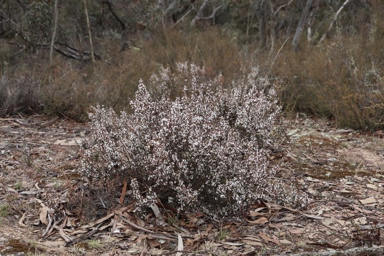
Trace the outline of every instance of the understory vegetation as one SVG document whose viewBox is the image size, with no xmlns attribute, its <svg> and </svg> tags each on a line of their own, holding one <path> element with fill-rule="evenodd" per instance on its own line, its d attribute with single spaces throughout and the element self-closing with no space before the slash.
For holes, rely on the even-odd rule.
<svg viewBox="0 0 384 256">
<path fill-rule="evenodd" d="M 23 1 L 4 1 L 0 8 L 1 19 L 0 32 L 0 116 L 37 113 L 67 117 L 79 121 L 87 121 L 90 107 L 99 104 L 118 110 L 130 111 L 129 101 L 133 99 L 140 78 L 147 83 L 152 73 L 164 66 L 172 71 L 176 71 L 176 63 L 188 62 L 204 68 L 207 76 L 211 78 L 221 73 L 223 87 L 232 87 L 232 81 L 250 67 L 259 66 L 261 74 L 279 87 L 278 95 L 285 113 L 303 112 L 315 116 L 330 118 L 339 126 L 365 130 L 383 129 L 383 58 L 384 22 L 380 18 L 384 13 L 382 1 L 339 1 L 242 1 L 217 0 L 209 1 L 134 1 L 128 3 L 122 0 L 106 1 L 70 1 L 63 2 L 27 0 Z M 173 96 L 180 96 L 184 88 L 175 86 Z"/>
<path fill-rule="evenodd" d="M 237 86 L 229 91 L 219 87 L 221 75 L 212 80 L 205 77 L 205 70 L 194 65 L 179 63 L 176 71 L 177 75 L 170 77 L 169 69 L 162 69 L 159 75 L 151 79 L 162 92 L 160 100 L 153 99 L 144 84 L 140 83 L 134 99 L 131 103 L 132 115 L 122 112 L 119 116 L 112 108 L 95 107 L 90 117 L 92 125 L 91 140 L 86 142 L 89 147 L 85 152 L 81 172 L 99 185 L 104 180 L 117 180 L 120 184 L 123 179 L 127 179 L 131 189 L 131 199 L 135 201 L 137 207 L 149 207 L 160 199 L 163 204 L 169 204 L 179 212 L 186 210 L 193 211 L 201 211 L 209 214 L 232 215 L 238 216 L 253 202 L 259 199 L 297 206 L 305 206 L 308 200 L 306 195 L 284 181 L 278 179 L 274 168 L 268 165 L 267 155 L 269 148 L 283 142 L 284 136 L 279 129 L 278 118 L 280 111 L 274 88 L 265 78 L 260 78 L 256 68 L 234 82 Z M 173 84 L 184 85 L 183 95 L 172 100 L 170 94 Z"/>
</svg>

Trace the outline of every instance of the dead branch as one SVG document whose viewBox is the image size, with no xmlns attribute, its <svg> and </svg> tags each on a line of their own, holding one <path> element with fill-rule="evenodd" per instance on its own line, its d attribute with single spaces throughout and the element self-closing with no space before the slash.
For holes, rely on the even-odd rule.
<svg viewBox="0 0 384 256">
<path fill-rule="evenodd" d="M 191 11 L 191 9 L 189 10 L 179 19 L 174 23 L 176 24 L 173 24 L 173 27 L 177 25 L 180 21 L 184 20 L 185 17 L 188 16 L 188 15 Z"/>
<path fill-rule="evenodd" d="M 59 232 L 60 236 L 64 239 L 67 244 L 71 243 L 72 241 L 72 240 L 64 231 L 62 227 L 55 226 L 55 228 L 59 230 Z"/>
<path fill-rule="evenodd" d="M 119 216 L 124 222 L 128 224 L 132 227 L 139 230 L 152 234 L 156 233 L 155 232 L 144 228 L 137 225 L 130 221 L 124 217 L 120 215 Z"/>
<path fill-rule="evenodd" d="M 84 61 L 86 62 L 87 61 L 91 60 L 91 52 L 89 51 L 81 51 L 73 47 L 72 47 L 65 43 L 55 43 L 54 50 L 55 48 L 55 51 L 61 54 L 66 57 L 73 59 Z M 96 60 L 100 60 L 101 58 L 100 56 L 94 53 L 94 56 Z"/>
<path fill-rule="evenodd" d="M 26 218 L 26 213 L 28 212 L 24 212 L 22 216 L 18 222 L 18 223 L 20 227 L 27 227 L 26 223 L 25 225 L 24 222 Z"/>
<path fill-rule="evenodd" d="M 46 229 L 42 235 L 43 238 L 48 236 L 51 232 L 53 229 L 53 220 L 48 213 L 48 223 L 46 227 Z"/>
<path fill-rule="evenodd" d="M 211 19 L 215 17 L 216 13 L 222 6 L 223 5 L 220 5 L 213 10 L 210 16 L 204 17 L 203 16 L 203 12 L 205 8 L 209 1 L 210 0 L 204 0 L 204 1 L 198 10 L 196 15 L 192 21 L 191 22 L 191 26 L 193 26 L 195 25 L 197 21 L 205 19 Z"/>
<path fill-rule="evenodd" d="M 340 8 L 339 8 L 334 17 L 328 28 L 328 29 L 323 35 L 319 41 L 320 44 L 326 37 L 331 30 L 333 26 L 336 21 L 338 16 L 344 8 L 350 1 L 351 0 L 346 0 Z"/>
<path fill-rule="evenodd" d="M 163 15 L 163 17 L 167 15 L 169 11 L 171 11 L 175 6 L 177 2 L 177 0 L 174 0 L 167 8 L 164 12 Z"/>
<path fill-rule="evenodd" d="M 280 6 L 278 8 L 274 13 L 273 16 L 276 16 L 279 11 L 283 8 L 288 7 L 293 1 L 294 0 L 290 0 L 288 3 Z"/>
<path fill-rule="evenodd" d="M 126 29 L 126 25 L 125 24 L 122 20 L 117 14 L 114 7 L 110 1 L 108 0 L 107 0 L 102 3 L 105 3 L 108 7 L 108 9 L 111 13 L 113 17 L 117 20 L 121 27 L 123 31 Z"/>
<path fill-rule="evenodd" d="M 78 243 L 91 237 L 96 233 L 98 232 L 100 227 L 102 223 L 101 223 L 96 227 L 94 228 L 90 231 L 85 234 L 71 239 L 68 235 L 67 237 L 71 240 L 67 241 L 66 239 L 67 244 L 65 245 L 68 246 Z"/>
<path fill-rule="evenodd" d="M 223 5 L 221 5 L 217 7 L 213 10 L 211 15 L 206 17 L 200 17 L 200 19 L 213 19 L 214 18 L 216 13 L 222 6 Z"/>
</svg>

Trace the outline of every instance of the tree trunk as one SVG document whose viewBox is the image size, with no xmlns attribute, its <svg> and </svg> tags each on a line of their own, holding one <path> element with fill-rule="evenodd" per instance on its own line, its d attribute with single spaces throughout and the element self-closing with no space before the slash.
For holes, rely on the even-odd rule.
<svg viewBox="0 0 384 256">
<path fill-rule="evenodd" d="M 50 48 L 50 56 L 49 54 L 50 63 L 54 62 L 53 61 L 53 55 L 55 40 L 57 32 L 58 20 L 58 0 L 55 0 L 54 5 L 54 27 L 52 37 Z"/>
<path fill-rule="evenodd" d="M 84 2 L 85 13 L 86 17 L 88 33 L 89 35 L 89 39 L 91 50 L 90 49 L 91 55 L 91 59 L 94 64 L 95 60 L 93 45 L 92 36 L 92 35 L 90 27 L 90 23 L 89 18 L 87 6 L 87 0 L 83 0 Z"/>
<path fill-rule="evenodd" d="M 262 0 L 260 4 L 258 13 L 259 21 L 259 33 L 260 47 L 264 48 L 266 45 L 266 40 L 267 34 L 266 36 L 267 30 L 267 23 L 266 18 L 267 20 L 266 13 L 265 2 L 266 1 Z"/>
<path fill-rule="evenodd" d="M 298 49 L 299 40 L 304 28 L 304 26 L 308 17 L 309 11 L 312 5 L 313 1 L 314 0 L 307 0 L 306 6 L 305 7 L 303 11 L 298 25 L 292 42 L 292 45 L 295 51 L 299 50 Z"/>
</svg>

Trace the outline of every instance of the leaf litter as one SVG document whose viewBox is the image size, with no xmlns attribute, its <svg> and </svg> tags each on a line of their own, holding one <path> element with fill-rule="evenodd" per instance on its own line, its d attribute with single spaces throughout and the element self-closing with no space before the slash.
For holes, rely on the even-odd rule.
<svg viewBox="0 0 384 256">
<path fill-rule="evenodd" d="M 298 118 L 286 121 L 287 133 L 291 142 L 283 147 L 283 154 L 271 155 L 271 161 L 280 166 L 282 179 L 286 175 L 295 175 L 298 184 L 304 184 L 312 200 L 306 209 L 299 210 L 260 200 L 248 208 L 242 217 L 236 220 L 215 220 L 201 213 L 188 213 L 178 219 L 170 210 L 154 204 L 147 216 L 138 216 L 130 204 L 117 206 L 121 198 L 116 194 L 116 206 L 96 214 L 92 221 L 86 221 L 81 214 L 71 211 L 67 206 L 69 191 L 74 188 L 84 189 L 85 183 L 75 171 L 80 158 L 79 149 L 82 139 L 88 132 L 87 125 L 60 119 L 49 119 L 39 116 L 27 118 L 4 118 L 0 120 L 0 255 L 33 252 L 66 255 L 94 255 L 95 251 L 100 255 L 123 255 L 127 253 L 134 255 L 334 255 L 341 253 L 345 255 L 378 255 L 384 253 L 382 231 L 384 224 L 384 199 L 383 195 L 384 177 L 384 137 L 345 129 L 338 129 L 323 120 L 312 120 L 308 118 Z M 90 246 L 92 240 L 100 241 L 102 247 Z M 108 202 L 100 199 L 100 204 L 107 206 Z"/>
</svg>

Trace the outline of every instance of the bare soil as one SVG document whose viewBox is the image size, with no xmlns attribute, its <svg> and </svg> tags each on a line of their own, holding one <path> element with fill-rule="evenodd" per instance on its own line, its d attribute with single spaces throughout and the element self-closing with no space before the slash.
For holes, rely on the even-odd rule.
<svg viewBox="0 0 384 256">
<path fill-rule="evenodd" d="M 95 192 L 87 190 L 86 182 L 75 172 L 81 158 L 80 148 L 81 140 L 88 132 L 87 124 L 80 124 L 66 120 L 35 116 L 26 118 L 0 118 L 0 255 L 293 255 L 384 255 L 382 230 L 384 226 L 384 135 L 381 131 L 371 134 L 336 128 L 328 121 L 297 118 L 285 122 L 290 143 L 271 156 L 272 163 L 278 165 L 282 178 L 294 175 L 298 184 L 302 184 L 311 199 L 311 203 L 303 210 L 280 206 L 270 202 L 255 202 L 242 220 L 228 220 L 221 222 L 198 213 L 191 213 L 179 219 L 166 209 L 157 206 L 146 216 L 137 216 L 128 201 L 119 206 L 119 192 L 107 199 Z M 90 207 L 88 212 L 77 212 L 73 202 L 83 202 L 81 196 L 97 200 L 98 209 Z"/>
</svg>

